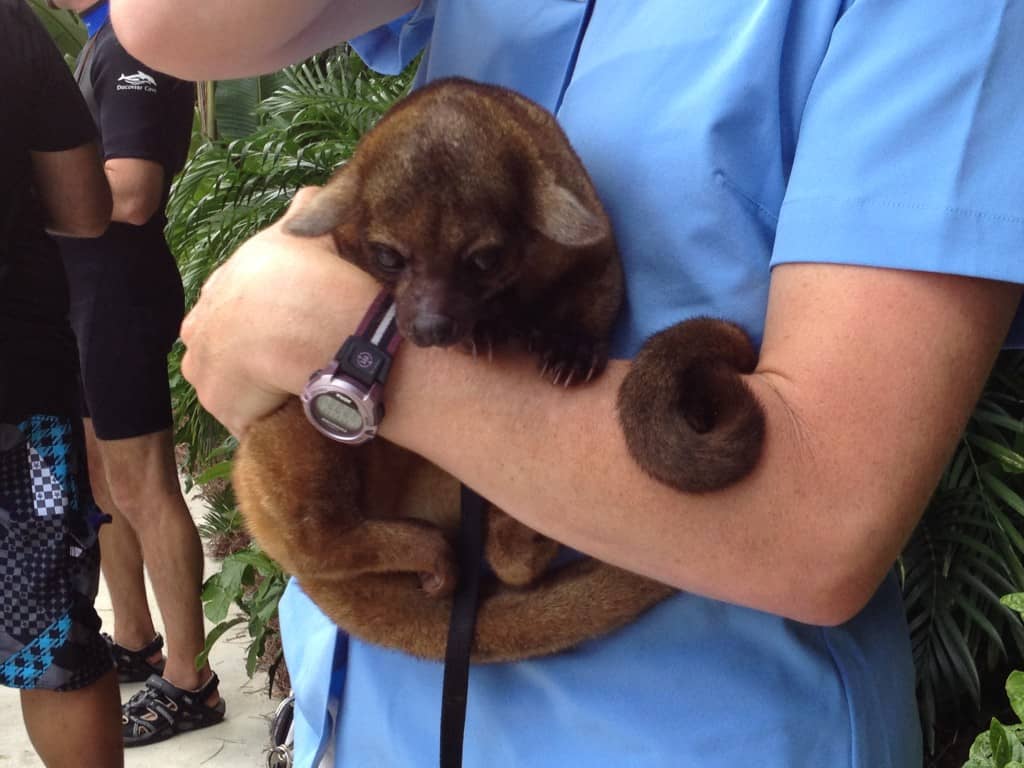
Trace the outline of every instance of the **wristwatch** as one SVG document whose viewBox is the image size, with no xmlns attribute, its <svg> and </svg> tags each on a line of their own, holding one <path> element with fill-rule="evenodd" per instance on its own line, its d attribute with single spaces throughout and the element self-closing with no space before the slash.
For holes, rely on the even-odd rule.
<svg viewBox="0 0 1024 768">
<path fill-rule="evenodd" d="M 382 291 L 376 298 L 354 334 L 348 338 L 328 365 L 312 374 L 300 396 L 307 418 L 317 430 L 332 440 L 351 445 L 361 444 L 373 438 L 384 415 L 383 390 L 393 357 L 401 341 L 397 328 L 395 303 L 388 291 Z"/>
</svg>

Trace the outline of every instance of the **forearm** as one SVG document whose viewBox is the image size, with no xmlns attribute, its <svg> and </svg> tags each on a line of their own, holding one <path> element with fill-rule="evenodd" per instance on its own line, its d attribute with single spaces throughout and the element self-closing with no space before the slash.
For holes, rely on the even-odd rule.
<svg viewBox="0 0 1024 768">
<path fill-rule="evenodd" d="M 978 396 L 1020 298 L 1020 286 L 934 274 L 809 264 L 781 266 L 774 271 L 759 368 L 748 380 L 766 415 L 766 443 L 751 475 L 726 490 L 702 495 L 681 494 L 650 479 L 627 453 L 614 408 L 627 363 L 616 362 L 594 383 L 565 390 L 540 379 L 534 360 L 514 351 L 496 355 L 492 363 L 457 351 L 402 345 L 387 385 L 387 412 L 381 436 L 422 454 L 525 523 L 570 546 L 689 591 L 815 623 L 841 622 L 862 608 L 892 564 L 920 516 Z M 353 330 L 378 289 L 372 278 L 338 258 L 331 238 L 295 238 L 274 226 L 249 242 L 212 278 L 181 332 L 189 351 L 181 368 L 209 409 L 236 434 L 302 388 L 310 372 L 324 364 Z"/>
<path fill-rule="evenodd" d="M 51 233 L 73 237 L 97 237 L 105 231 L 110 221 L 112 201 L 110 188 L 104 176 L 98 148 L 95 143 L 90 143 L 61 152 L 32 152 L 33 181 L 47 216 L 46 226 Z"/>
<path fill-rule="evenodd" d="M 834 284 L 816 277 L 817 287 L 792 278 L 791 268 L 774 289 L 788 309 L 771 313 L 759 371 L 747 379 L 766 412 L 766 443 L 758 466 L 748 478 L 723 491 L 700 495 L 681 494 L 648 478 L 628 455 L 615 413 L 616 394 L 628 364 L 617 362 L 592 386 L 567 391 L 540 380 L 532 361 L 523 359 L 487 363 L 450 352 L 404 348 L 396 367 L 383 435 L 428 457 L 528 525 L 595 556 L 686 590 L 808 622 L 827 624 L 847 620 L 863 606 L 894 562 L 921 514 L 975 402 L 1019 296 L 1019 288 L 942 276 L 843 269 Z M 797 301 L 790 293 L 815 297 L 791 312 L 811 318 L 834 317 L 819 331 L 788 316 Z M 871 299 L 878 303 L 873 331 L 857 329 L 843 335 L 836 329 L 853 328 Z M 916 315 L 925 331 L 906 333 L 908 315 Z M 959 326 L 959 313 L 976 315 L 972 326 Z"/>
<path fill-rule="evenodd" d="M 119 39 L 128 51 L 142 61 L 166 73 L 190 80 L 235 78 L 274 71 L 356 36 L 403 14 L 416 4 L 411 0 L 298 0 L 294 2 L 242 2 L 190 0 L 169 4 L 160 0 L 113 0 L 111 7 L 112 21 Z"/>
<path fill-rule="evenodd" d="M 815 623 L 843 621 L 859 607 L 898 554 L 898 544 L 909 534 L 906 519 L 860 507 L 872 501 L 848 490 L 827 457 L 796 424 L 783 397 L 772 387 L 769 376 L 749 379 L 765 410 L 769 429 L 761 463 L 750 477 L 725 491 L 687 496 L 649 478 L 629 456 L 615 414 L 616 393 L 629 365 L 618 361 L 592 386 L 568 391 L 541 380 L 530 360 L 504 360 L 490 364 L 458 354 L 407 348 L 397 369 L 382 435 L 426 456 L 531 527 L 596 557 L 686 590 Z M 870 532 L 893 545 L 881 549 L 866 539 L 865 516 L 891 528 Z M 416 368 L 416 376 L 404 377 L 402 367 Z"/>
</svg>

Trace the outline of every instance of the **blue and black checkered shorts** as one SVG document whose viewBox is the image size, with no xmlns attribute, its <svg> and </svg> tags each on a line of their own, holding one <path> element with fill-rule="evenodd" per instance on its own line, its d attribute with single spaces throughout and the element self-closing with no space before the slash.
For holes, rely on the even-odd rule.
<svg viewBox="0 0 1024 768">
<path fill-rule="evenodd" d="M 0 685 L 24 689 L 73 690 L 87 686 L 109 671 L 113 664 L 110 652 L 99 632 L 101 621 L 94 608 L 99 576 L 99 547 L 96 533 L 102 518 L 90 494 L 79 419 L 37 414 L 16 425 L 0 424 Z"/>
</svg>

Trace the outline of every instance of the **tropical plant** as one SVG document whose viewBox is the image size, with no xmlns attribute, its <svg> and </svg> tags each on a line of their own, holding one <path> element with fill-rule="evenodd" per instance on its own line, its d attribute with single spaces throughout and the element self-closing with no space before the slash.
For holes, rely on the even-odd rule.
<svg viewBox="0 0 1024 768">
<path fill-rule="evenodd" d="M 996 718 L 992 718 L 989 729 L 978 736 L 970 748 L 968 759 L 962 768 L 1024 768 L 1024 724 L 1018 721 L 1024 717 L 1024 671 L 1013 671 L 1006 682 L 1006 692 L 1014 712 L 1018 719 L 1017 723 L 1005 725 Z"/>
<path fill-rule="evenodd" d="M 920 709 L 929 751 L 935 749 L 934 728 L 939 711 L 966 695 L 976 709 L 980 707 L 982 690 L 981 673 L 1024 655 L 1024 629 L 1019 616 L 1000 601 L 999 595 L 1024 590 L 1024 397 L 1024 353 L 1005 353 L 999 360 L 952 459 L 899 564 L 917 674 Z"/>
<path fill-rule="evenodd" d="M 87 31 L 76 15 L 66 10 L 50 8 L 44 0 L 27 0 L 29 4 L 43 23 L 65 58 L 69 63 L 73 61 L 80 51 L 87 38 Z"/>
<path fill-rule="evenodd" d="M 276 617 L 278 603 L 286 585 L 287 576 L 280 567 L 254 544 L 227 555 L 223 560 L 220 570 L 205 582 L 202 595 L 205 615 L 216 624 L 207 636 L 205 648 L 196 661 L 197 667 L 204 663 L 211 648 L 222 635 L 236 625 L 246 623 L 250 642 L 247 653 L 246 671 L 252 676 L 263 658 L 268 640 L 278 632 L 273 622 Z M 242 614 L 228 618 L 229 611 L 234 605 Z"/>
<path fill-rule="evenodd" d="M 167 239 L 181 269 L 188 307 L 193 304 L 205 279 L 246 240 L 279 217 L 300 186 L 323 183 L 332 171 L 350 156 L 358 139 L 408 87 L 412 76 L 384 77 L 372 72 L 345 46 L 272 76 L 218 84 L 216 106 L 220 131 L 227 136 L 255 124 L 256 131 L 244 138 L 200 141 L 188 164 L 175 181 L 168 206 Z M 226 431 L 203 410 L 192 389 L 180 374 L 180 345 L 171 356 L 170 371 L 176 414 L 176 440 L 188 446 L 189 471 L 201 471 L 204 460 L 214 451 L 231 445 Z M 254 107 L 253 100 L 272 87 L 273 91 Z"/>
<path fill-rule="evenodd" d="M 967 761 L 962 768 L 1024 768 L 1024 723 L 1020 722 L 1024 717 L 1024 671 L 1016 670 L 1011 672 L 1005 683 L 1005 690 L 1012 710 L 1018 719 L 1017 723 L 1005 725 L 993 716 L 987 730 L 978 735 L 971 746 Z M 1001 601 L 1005 606 L 1018 612 L 1024 611 L 1024 593 L 1015 593 L 1004 596 Z"/>
<path fill-rule="evenodd" d="M 350 156 L 362 134 L 410 87 L 412 69 L 399 77 L 382 77 L 371 71 L 345 46 L 269 77 L 223 83 L 200 91 L 206 126 L 197 138 L 193 155 L 175 182 L 168 206 L 167 238 L 181 270 L 188 307 L 194 303 L 204 281 L 244 241 L 280 216 L 298 187 L 321 183 Z M 250 640 L 247 668 L 251 675 L 266 649 L 274 646 L 276 607 L 287 577 L 244 533 L 228 482 L 236 441 L 201 407 L 194 390 L 180 374 L 181 345 L 172 352 L 169 367 L 175 411 L 175 440 L 185 447 L 184 468 L 203 494 L 209 507 L 200 529 L 214 554 L 223 556 L 221 570 L 205 582 L 203 596 L 207 617 L 217 624 L 208 636 L 205 654 L 229 628 L 245 623 Z M 236 606 L 242 614 L 228 619 L 230 606 Z"/>
<path fill-rule="evenodd" d="M 169 203 L 167 237 L 180 265 L 189 305 L 194 301 L 203 282 L 244 240 L 276 219 L 283 211 L 294 192 L 303 185 L 322 183 L 337 166 L 350 156 L 358 139 L 409 86 L 409 76 L 384 77 L 374 74 L 344 48 L 282 72 L 279 87 L 256 108 L 260 126 L 251 136 L 231 141 L 209 141 L 201 144 L 175 183 Z M 230 111 L 231 101 L 217 101 L 220 124 L 240 125 L 243 119 Z"/>
</svg>

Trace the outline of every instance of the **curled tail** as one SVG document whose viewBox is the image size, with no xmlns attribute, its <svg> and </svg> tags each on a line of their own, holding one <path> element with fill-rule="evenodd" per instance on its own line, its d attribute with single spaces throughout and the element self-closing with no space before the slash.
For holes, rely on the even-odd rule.
<svg viewBox="0 0 1024 768">
<path fill-rule="evenodd" d="M 475 663 L 505 662 L 556 653 L 622 627 L 675 591 L 667 586 L 587 557 L 561 568 L 526 590 L 499 585 L 484 594 L 479 605 L 471 660 Z M 349 580 L 341 590 L 335 582 L 298 578 L 305 591 L 334 622 L 354 636 L 371 643 L 404 651 L 425 659 L 444 660 L 452 600 L 426 597 L 414 577 L 392 574 L 376 574 Z"/>
<path fill-rule="evenodd" d="M 686 492 L 706 492 L 726 487 L 750 473 L 760 456 L 766 426 L 762 408 L 740 375 L 754 371 L 757 354 L 745 333 L 737 325 L 709 318 L 697 318 L 674 325 L 648 338 L 619 389 L 618 416 L 632 457 L 646 471 L 660 481 Z"/>
</svg>

